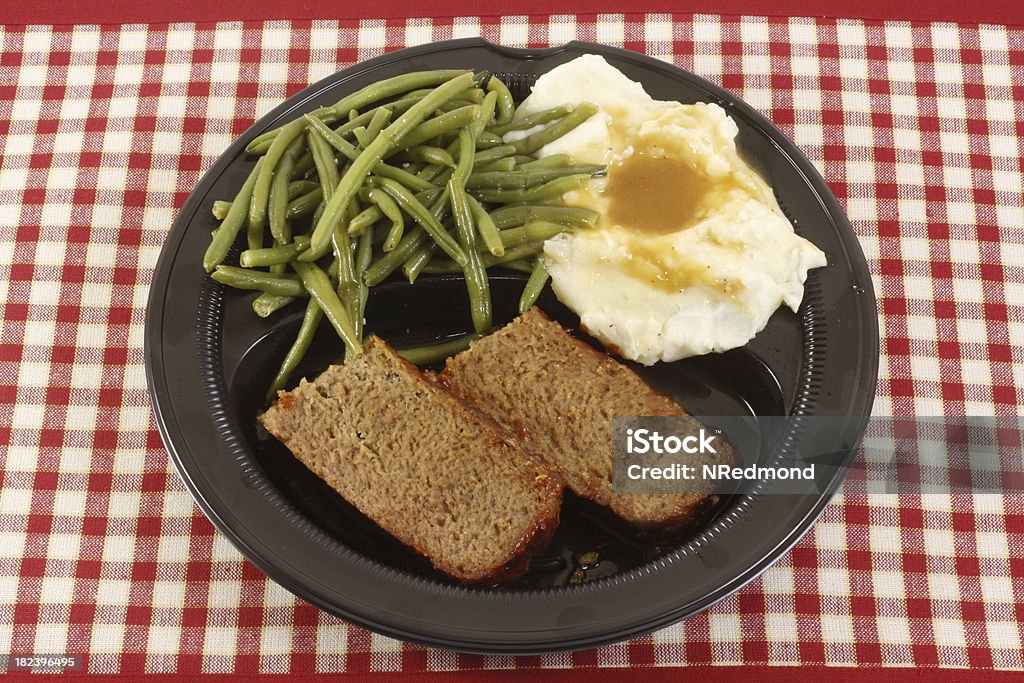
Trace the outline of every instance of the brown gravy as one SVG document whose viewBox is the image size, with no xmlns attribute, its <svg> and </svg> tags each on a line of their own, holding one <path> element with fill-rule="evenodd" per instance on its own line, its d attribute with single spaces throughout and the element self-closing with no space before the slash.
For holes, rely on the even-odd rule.
<svg viewBox="0 0 1024 683">
<path fill-rule="evenodd" d="M 712 276 L 710 266 L 683 260 L 672 268 L 667 266 L 663 258 L 664 250 L 636 241 L 630 245 L 622 262 L 625 271 L 637 280 L 645 282 L 657 289 L 671 293 L 679 292 L 693 285 L 702 284 L 733 298 L 742 287 L 740 282 Z"/>
<path fill-rule="evenodd" d="M 634 154 L 609 167 L 607 184 L 602 194 L 608 199 L 607 217 L 611 222 L 636 231 L 651 234 L 664 234 L 680 230 L 693 223 L 713 186 L 712 182 L 685 163 L 670 156 L 654 156 L 638 149 Z"/>
<path fill-rule="evenodd" d="M 670 267 L 666 262 L 664 249 L 671 248 L 662 241 L 649 241 L 655 236 L 664 235 L 686 229 L 699 221 L 716 199 L 721 200 L 722 192 L 738 185 L 733 179 L 726 183 L 712 181 L 679 159 L 639 150 L 609 167 L 607 183 L 602 193 L 608 201 L 607 216 L 610 222 L 638 233 L 636 239 L 632 239 L 621 263 L 632 277 L 663 291 L 675 293 L 699 283 L 734 298 L 742 283 L 712 276 L 710 266 L 681 259 L 667 259 L 678 262 Z"/>
</svg>

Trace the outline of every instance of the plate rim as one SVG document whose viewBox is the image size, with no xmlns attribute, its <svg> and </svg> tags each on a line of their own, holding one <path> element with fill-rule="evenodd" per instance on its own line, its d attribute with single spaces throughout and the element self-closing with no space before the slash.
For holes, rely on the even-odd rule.
<svg viewBox="0 0 1024 683">
<path fill-rule="evenodd" d="M 536 653 L 597 646 L 648 632 L 700 611 L 738 590 L 770 566 L 808 530 L 830 501 L 841 480 L 835 482 L 804 511 L 799 522 L 782 535 L 771 551 L 736 577 L 695 602 L 663 613 L 630 629 L 554 641 L 541 639 L 527 643 L 516 642 L 506 643 L 419 634 L 395 624 L 378 621 L 329 601 L 264 557 L 270 549 L 252 535 L 239 532 L 193 474 L 178 447 L 174 432 L 178 421 L 165 403 L 167 389 L 159 372 L 163 367 L 162 332 L 165 290 L 173 270 L 174 258 L 190 222 L 200 208 L 202 189 L 229 167 L 248 141 L 275 121 L 302 107 L 328 87 L 345 78 L 352 78 L 396 61 L 435 52 L 470 47 L 482 47 L 507 57 L 529 60 L 575 51 L 609 55 L 648 67 L 675 70 L 720 102 L 727 102 L 744 113 L 748 122 L 756 126 L 806 179 L 839 231 L 844 259 L 866 291 L 858 300 L 863 303 L 860 312 L 868 327 L 860 341 L 866 344 L 858 390 L 847 417 L 855 423 L 852 428 L 859 442 L 875 396 L 879 359 L 879 342 L 876 299 L 866 260 L 844 211 L 816 168 L 774 124 L 739 98 L 696 74 L 649 56 L 606 45 L 577 41 L 541 49 L 521 49 L 495 45 L 481 38 L 467 38 L 412 47 L 381 55 L 330 75 L 296 93 L 258 119 L 228 147 L 201 178 L 178 213 L 166 239 L 153 274 L 148 299 L 144 345 L 147 383 L 158 429 L 177 472 L 202 511 L 237 548 L 267 576 L 306 601 L 363 627 L 411 642 L 479 653 Z"/>
</svg>

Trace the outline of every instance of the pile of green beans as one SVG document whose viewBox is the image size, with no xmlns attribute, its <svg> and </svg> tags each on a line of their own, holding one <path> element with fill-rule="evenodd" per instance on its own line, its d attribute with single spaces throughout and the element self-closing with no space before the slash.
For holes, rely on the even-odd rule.
<svg viewBox="0 0 1024 683">
<path fill-rule="evenodd" d="M 437 70 L 411 73 L 382 80 L 254 138 L 245 149 L 258 159 L 233 201 L 213 201 L 212 213 L 219 222 L 202 262 L 213 280 L 232 287 L 259 292 L 251 306 L 263 318 L 299 300 L 306 309 L 298 334 L 266 395 L 269 401 L 286 385 L 325 317 L 345 345 L 347 359 L 361 353 L 368 288 L 400 271 L 411 283 L 425 273 L 463 273 L 475 332 L 459 342 L 402 351 L 417 363 L 431 362 L 492 330 L 492 306 L 487 270 L 497 266 L 530 273 L 520 301 L 522 312 L 534 304 L 549 279 L 539 255 L 545 240 L 567 230 L 594 226 L 596 213 L 559 204 L 562 194 L 605 172 L 604 166 L 576 165 L 567 155 L 534 156 L 539 149 L 578 126 L 598 110 L 593 104 L 565 105 L 517 119 L 510 89 L 493 75 L 465 70 Z M 543 128 L 506 145 L 502 135 L 544 124 Z M 245 247 L 234 266 L 225 262 L 243 231 Z"/>
</svg>

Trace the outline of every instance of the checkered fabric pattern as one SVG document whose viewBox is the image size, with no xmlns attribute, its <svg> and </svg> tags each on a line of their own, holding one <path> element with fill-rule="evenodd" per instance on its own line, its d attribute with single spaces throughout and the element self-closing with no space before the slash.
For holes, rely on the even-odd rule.
<svg viewBox="0 0 1024 683">
<path fill-rule="evenodd" d="M 168 462 L 147 399 L 142 343 L 144 310 L 152 269 L 178 207 L 218 155 L 261 114 L 311 82 L 360 60 L 409 45 L 476 34 L 512 46 L 540 46 L 581 39 L 623 46 L 688 68 L 732 90 L 775 121 L 816 164 L 847 209 L 870 263 L 879 297 L 883 343 L 876 413 L 1017 415 L 1024 383 L 1024 28 L 696 15 L 560 15 L 347 22 L 338 21 L 3 28 L 0 36 L 0 640 L 17 653 L 84 653 L 91 672 L 285 672 L 720 664 L 902 665 L 1024 669 L 1024 499 L 1007 495 L 839 495 L 800 543 L 758 580 L 699 616 L 634 641 L 583 652 L 522 658 L 467 656 L 406 645 L 346 624 L 299 601 L 248 564 L 199 512 Z"/>
</svg>

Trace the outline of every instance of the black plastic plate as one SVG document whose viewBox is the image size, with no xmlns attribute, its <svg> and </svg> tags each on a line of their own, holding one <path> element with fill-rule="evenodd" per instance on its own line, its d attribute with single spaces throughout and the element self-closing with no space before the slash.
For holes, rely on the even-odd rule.
<svg viewBox="0 0 1024 683">
<path fill-rule="evenodd" d="M 530 653 L 588 647 L 635 636 L 694 614 L 744 585 L 767 567 L 808 529 L 840 482 L 841 473 L 824 482 L 821 495 L 747 495 L 731 497 L 695 532 L 673 547 L 648 546 L 610 526 L 584 502 L 569 497 L 553 547 L 514 585 L 495 590 L 469 589 L 450 582 L 352 508 L 255 426 L 262 396 L 298 326 L 302 311 L 290 308 L 262 321 L 250 309 L 251 296 L 221 287 L 203 275 L 201 259 L 215 223 L 209 211 L 213 200 L 233 197 L 255 162 L 243 150 L 252 137 L 374 81 L 413 70 L 447 68 L 485 69 L 505 75 L 521 97 L 537 75 L 587 52 L 600 54 L 658 99 L 719 102 L 738 121 L 740 150 L 775 188 L 779 202 L 801 233 L 827 253 L 829 266 L 811 272 L 800 313 L 778 310 L 766 328 L 746 348 L 637 370 L 696 415 L 825 415 L 849 418 L 835 448 L 858 443 L 873 401 L 878 363 L 878 333 L 874 294 L 864 257 L 839 204 L 810 162 L 764 117 L 719 87 L 668 64 L 621 49 L 577 42 L 545 50 L 516 50 L 469 38 L 397 51 L 341 71 L 288 99 L 241 136 L 211 168 L 185 203 L 164 245 L 153 280 L 146 323 L 147 374 L 158 425 L 173 462 L 203 511 L 253 563 L 296 595 L 345 619 L 387 635 L 421 643 L 476 652 Z M 458 277 L 421 278 L 413 287 L 394 279 L 373 289 L 367 309 L 367 328 L 399 347 L 441 339 L 470 329 L 463 283 Z M 496 323 L 512 319 L 525 275 L 497 275 L 492 284 Z M 301 370 L 312 376 L 339 355 L 340 346 L 326 326 Z M 577 554 L 597 550 L 600 560 L 580 584 L 570 582 Z M 578 321 L 547 292 L 540 307 L 569 325 Z M 783 436 L 781 443 L 792 447 L 799 438 L 798 430 Z"/>
</svg>

